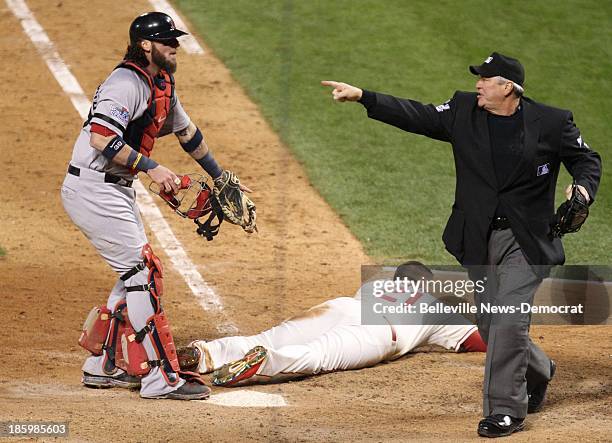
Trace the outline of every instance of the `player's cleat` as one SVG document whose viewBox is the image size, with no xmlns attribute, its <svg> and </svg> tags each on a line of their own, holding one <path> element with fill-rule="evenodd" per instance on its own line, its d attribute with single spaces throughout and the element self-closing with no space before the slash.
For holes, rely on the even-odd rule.
<svg viewBox="0 0 612 443">
<path fill-rule="evenodd" d="M 550 366 L 550 379 L 534 387 L 534 388 L 528 395 L 528 413 L 535 413 L 540 411 L 544 403 L 547 389 L 549 383 L 552 379 L 556 371 L 556 363 L 551 359 Z"/>
<path fill-rule="evenodd" d="M 141 385 L 141 381 L 140 377 L 132 376 L 124 372 L 122 372 L 115 376 L 106 376 L 94 375 L 84 372 L 82 378 L 82 382 L 86 387 L 95 388 L 107 388 L 118 387 L 132 389 L 139 389 Z"/>
<path fill-rule="evenodd" d="M 261 346 L 257 346 L 250 350 L 242 359 L 229 363 L 214 371 L 212 383 L 218 386 L 230 386 L 247 379 L 255 375 L 257 371 L 265 360 L 267 356 L 267 350 Z"/>
<path fill-rule="evenodd" d="M 480 436 L 492 438 L 507 436 L 513 434 L 511 433 L 522 431 L 524 428 L 524 420 L 511 417 L 507 415 L 499 414 L 495 414 L 487 417 L 480 421 L 478 427 L 478 433 Z"/>
<path fill-rule="evenodd" d="M 161 395 L 145 396 L 141 395 L 142 398 L 151 399 L 162 399 L 185 400 L 204 400 L 209 398 L 211 392 L 210 388 L 201 383 L 190 381 L 186 381 L 183 385 L 172 391 Z"/>
</svg>

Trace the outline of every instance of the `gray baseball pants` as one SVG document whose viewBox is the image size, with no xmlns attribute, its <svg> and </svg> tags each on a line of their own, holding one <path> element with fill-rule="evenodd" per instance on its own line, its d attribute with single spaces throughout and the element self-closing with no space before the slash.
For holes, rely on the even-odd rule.
<svg viewBox="0 0 612 443">
<path fill-rule="evenodd" d="M 509 415 L 515 418 L 523 418 L 527 415 L 528 389 L 544 381 L 550 380 L 550 359 L 529 337 L 531 313 L 504 314 L 486 313 L 479 308 L 477 318 L 478 328 L 481 336 L 487 344 L 487 348 L 483 389 L 483 417 L 495 414 Z M 518 307 L 523 303 L 533 304 L 534 295 L 542 280 L 527 261 L 511 229 L 493 230 L 488 243 L 488 261 L 486 291 L 475 295 L 475 303 L 479 307 L 483 304 Z"/>
<path fill-rule="evenodd" d="M 119 277 L 142 261 L 141 251 L 147 240 L 139 210 L 136 204 L 136 194 L 132 188 L 104 182 L 104 174 L 82 167 L 79 177 L 67 173 L 61 191 L 62 203 L 69 216 Z M 112 311 L 119 301 L 126 300 L 131 323 L 137 332 L 145 327 L 149 318 L 155 313 L 147 291 L 126 292 L 126 287 L 146 284 L 148 280 L 148 269 L 146 268 L 125 281 L 118 279 L 111 291 L 106 305 Z M 155 367 L 142 379 L 140 394 L 144 397 L 162 395 L 178 388 L 185 381 L 181 380 L 173 386 L 166 381 L 159 367 Z M 93 375 L 109 375 L 103 371 L 104 356 L 93 356 L 87 357 L 82 370 Z M 149 360 L 157 360 L 158 356 L 148 334 L 143 341 Z"/>
</svg>

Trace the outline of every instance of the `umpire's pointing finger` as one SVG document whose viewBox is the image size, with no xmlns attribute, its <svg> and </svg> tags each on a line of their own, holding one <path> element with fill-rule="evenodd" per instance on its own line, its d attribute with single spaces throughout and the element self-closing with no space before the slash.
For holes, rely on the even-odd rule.
<svg viewBox="0 0 612 443">
<path fill-rule="evenodd" d="M 340 82 L 332 81 L 321 81 L 322 86 L 332 86 L 333 88 L 332 93 L 334 100 L 342 102 L 349 101 L 356 101 L 360 99 L 362 95 L 362 90 L 358 88 L 348 84 Z"/>
<path fill-rule="evenodd" d="M 337 101 L 345 101 L 345 99 L 342 94 L 343 92 L 343 84 L 339 82 L 333 81 L 321 81 L 322 86 L 330 86 L 334 88 L 332 91 L 332 95 L 334 100 Z"/>
<path fill-rule="evenodd" d="M 323 80 L 325 81 L 321 81 L 321 85 L 326 86 L 331 86 L 335 88 L 341 84 L 335 81 L 327 81 Z"/>
</svg>

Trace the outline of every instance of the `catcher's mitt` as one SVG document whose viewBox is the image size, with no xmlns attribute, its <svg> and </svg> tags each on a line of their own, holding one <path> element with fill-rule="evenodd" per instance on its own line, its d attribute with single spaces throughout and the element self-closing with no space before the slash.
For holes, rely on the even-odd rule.
<svg viewBox="0 0 612 443">
<path fill-rule="evenodd" d="M 230 171 L 224 170 L 221 176 L 214 180 L 214 194 L 217 199 L 226 220 L 234 224 L 241 226 L 248 234 L 257 231 L 256 222 L 256 209 L 255 205 L 243 192 L 240 188 L 240 181 L 236 175 Z"/>
<path fill-rule="evenodd" d="M 552 228 L 552 233 L 553 237 L 561 237 L 568 233 L 573 233 L 578 231 L 587 219 L 589 212 L 588 202 L 582 193 L 578 189 L 574 184 L 572 191 L 572 195 L 570 199 L 562 203 L 557 210 L 555 218 L 555 222 Z"/>
</svg>

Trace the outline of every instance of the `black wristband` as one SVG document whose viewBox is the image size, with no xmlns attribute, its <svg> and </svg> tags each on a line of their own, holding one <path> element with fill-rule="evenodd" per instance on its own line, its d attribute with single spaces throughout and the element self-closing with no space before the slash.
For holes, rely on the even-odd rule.
<svg viewBox="0 0 612 443">
<path fill-rule="evenodd" d="M 185 142 L 180 142 L 181 145 L 184 150 L 188 153 L 190 153 L 196 150 L 200 145 L 203 139 L 203 135 L 198 127 L 197 129 L 196 127 L 196 131 L 194 135 L 189 141 Z"/>
<path fill-rule="evenodd" d="M 123 139 L 121 136 L 117 135 L 107 144 L 101 154 L 107 159 L 112 160 L 127 143 Z"/>
<path fill-rule="evenodd" d="M 209 150 L 205 156 L 197 160 L 196 160 L 205 171 L 214 179 L 218 178 L 222 174 L 222 170 L 213 157 Z"/>
</svg>

